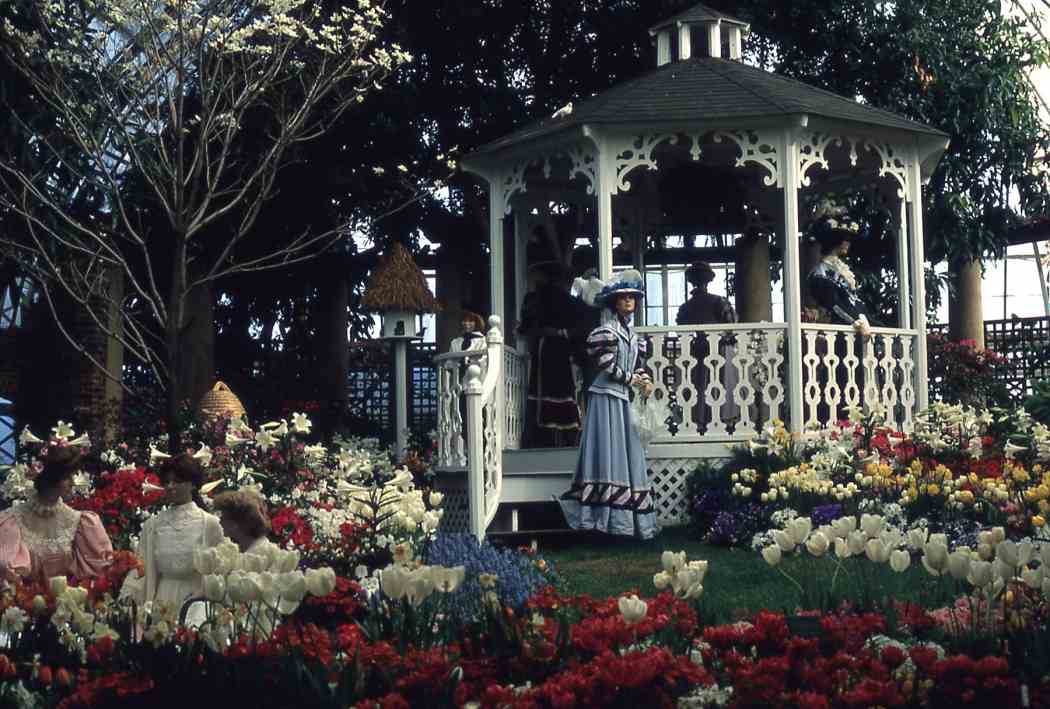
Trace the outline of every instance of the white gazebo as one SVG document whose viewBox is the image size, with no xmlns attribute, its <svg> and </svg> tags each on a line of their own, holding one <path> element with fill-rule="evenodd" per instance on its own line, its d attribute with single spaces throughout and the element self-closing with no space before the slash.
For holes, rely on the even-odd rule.
<svg viewBox="0 0 1050 709">
<path fill-rule="evenodd" d="M 614 272 L 614 243 L 625 245 L 635 267 L 645 268 L 645 247 L 651 226 L 669 177 L 683 175 L 701 196 L 729 172 L 745 194 L 738 213 L 747 216 L 750 237 L 736 240 L 737 264 L 767 264 L 771 248 L 781 262 L 785 317 L 775 322 L 769 312 L 734 325 L 642 327 L 654 354 L 649 361 L 659 398 L 666 398 L 675 414 L 649 450 L 652 485 L 661 519 L 670 524 L 685 517 L 683 482 L 699 459 L 727 455 L 727 445 L 751 438 L 773 419 L 782 419 L 793 432 L 839 419 L 851 405 L 880 404 L 898 428 L 909 431 L 915 413 L 927 405 L 922 189 L 947 145 L 947 136 L 934 128 L 742 63 L 741 56 L 746 23 L 699 5 L 651 28 L 656 40 L 657 68 L 475 150 L 461 164 L 486 182 L 489 193 L 492 314 L 514 323 L 524 292 L 529 217 L 568 202 L 593 213 L 600 278 L 609 279 Z M 862 191 L 888 205 L 897 239 L 895 260 L 900 303 L 897 327 L 874 328 L 872 338 L 860 340 L 849 327 L 804 322 L 801 298 L 805 274 L 814 261 L 801 240 L 808 208 L 824 194 Z M 504 357 L 487 357 L 502 364 L 501 383 L 489 393 L 498 416 L 486 417 L 484 427 L 499 426 L 502 456 L 486 450 L 486 480 L 502 482 L 500 504 L 509 511 L 506 524 L 516 527 L 518 505 L 545 499 L 568 488 L 576 450 L 519 451 L 526 376 L 525 351 L 501 344 Z M 451 375 L 441 380 L 439 465 L 449 474 L 466 467 L 454 452 L 463 435 L 449 424 L 463 384 Z M 769 293 L 763 268 L 751 267 L 736 288 Z M 451 359 L 441 362 L 450 371 L 460 363 Z M 489 508 L 484 516 L 491 522 L 497 511 Z"/>
</svg>

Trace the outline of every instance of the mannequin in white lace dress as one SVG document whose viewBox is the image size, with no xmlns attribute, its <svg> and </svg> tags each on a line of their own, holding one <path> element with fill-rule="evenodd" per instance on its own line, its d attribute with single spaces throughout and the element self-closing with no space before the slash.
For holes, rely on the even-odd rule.
<svg viewBox="0 0 1050 709">
<path fill-rule="evenodd" d="M 151 602 L 154 607 L 162 605 L 172 617 L 177 617 L 187 599 L 201 595 L 203 579 L 193 566 L 193 553 L 195 548 L 217 546 L 224 538 L 219 519 L 206 511 L 194 501 L 203 480 L 203 472 L 196 460 L 186 453 L 167 461 L 160 473 L 161 481 L 165 488 L 168 507 L 150 518 L 144 524 L 137 551 L 144 564 L 145 576 L 140 578 L 128 577 L 121 595 L 132 597 L 140 603 Z M 204 607 L 197 604 L 190 607 L 185 621 L 188 626 L 198 626 L 204 619 Z"/>
</svg>

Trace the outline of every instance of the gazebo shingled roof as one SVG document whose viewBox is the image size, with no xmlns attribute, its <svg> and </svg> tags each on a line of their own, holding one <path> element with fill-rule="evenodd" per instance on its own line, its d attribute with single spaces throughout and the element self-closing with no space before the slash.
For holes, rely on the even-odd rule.
<svg viewBox="0 0 1050 709">
<path fill-rule="evenodd" d="M 520 143 L 587 124 L 602 125 L 653 123 L 689 123 L 727 119 L 761 119 L 802 114 L 914 132 L 947 138 L 947 134 L 930 126 L 734 60 L 706 57 L 695 57 L 664 65 L 579 103 L 568 116 L 537 121 L 497 140 L 479 147 L 471 154 L 477 156 L 493 153 Z"/>
<path fill-rule="evenodd" d="M 406 247 L 399 243 L 395 243 L 390 248 L 387 254 L 381 258 L 378 266 L 372 273 L 361 301 L 363 307 L 377 311 L 389 311 L 396 310 L 420 312 L 437 312 L 441 310 L 440 305 L 430 291 L 423 274 Z"/>
</svg>

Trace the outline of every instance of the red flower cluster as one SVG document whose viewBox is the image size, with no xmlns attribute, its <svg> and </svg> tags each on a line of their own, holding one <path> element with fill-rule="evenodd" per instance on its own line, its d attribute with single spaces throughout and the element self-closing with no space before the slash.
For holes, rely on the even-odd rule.
<svg viewBox="0 0 1050 709">
<path fill-rule="evenodd" d="M 141 528 L 140 510 L 154 504 L 162 497 L 162 492 L 143 493 L 142 484 L 148 480 L 155 485 L 159 482 L 156 476 L 147 472 L 145 468 L 138 467 L 134 469 L 127 469 L 102 475 L 90 496 L 77 498 L 71 503 L 74 508 L 97 513 L 110 537 L 115 538 Z"/>
<path fill-rule="evenodd" d="M 58 709 L 76 709 L 103 706 L 125 698 L 150 691 L 154 685 L 151 677 L 138 675 L 128 672 L 111 674 L 103 675 L 95 679 L 80 683 L 72 695 L 66 698 L 58 705 Z"/>
<path fill-rule="evenodd" d="M 271 514 L 271 527 L 273 532 L 278 538 L 282 546 L 291 541 L 295 546 L 307 551 L 315 549 L 319 546 L 314 543 L 313 531 L 310 526 L 294 508 L 286 506 L 274 510 Z"/>
</svg>

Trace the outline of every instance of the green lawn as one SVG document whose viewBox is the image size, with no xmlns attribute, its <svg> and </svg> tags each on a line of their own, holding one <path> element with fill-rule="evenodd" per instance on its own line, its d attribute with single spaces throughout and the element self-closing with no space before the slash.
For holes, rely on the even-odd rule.
<svg viewBox="0 0 1050 709">
<path fill-rule="evenodd" d="M 660 556 L 663 550 L 686 551 L 690 560 L 705 559 L 710 563 L 701 606 L 722 622 L 734 620 L 764 608 L 777 611 L 793 610 L 799 602 L 798 590 L 778 570 L 768 566 L 757 552 L 709 545 L 694 539 L 686 527 L 666 528 L 656 539 L 647 541 L 575 535 L 540 542 L 541 553 L 554 564 L 570 592 L 602 596 L 619 595 L 633 590 L 644 596 L 655 595 L 652 576 L 661 569 Z M 866 560 L 855 559 L 848 562 L 849 574 L 839 576 L 836 591 L 850 591 L 850 597 L 858 598 L 860 586 L 876 589 L 880 597 L 915 598 L 927 580 L 925 572 L 914 566 L 903 574 L 895 574 L 886 566 L 877 567 Z M 784 568 L 793 576 L 814 587 L 829 588 L 833 563 L 830 558 L 816 560 L 806 556 L 785 562 Z M 871 574 L 867 579 L 858 579 L 856 574 Z"/>
</svg>

